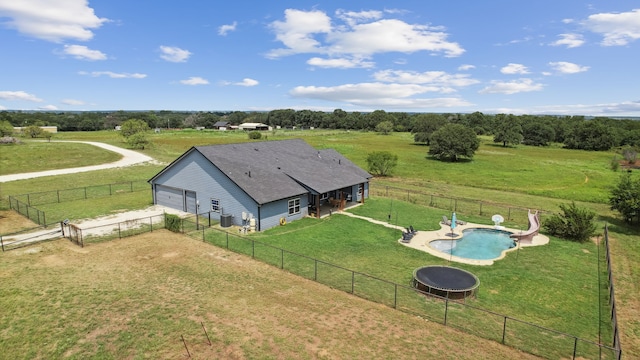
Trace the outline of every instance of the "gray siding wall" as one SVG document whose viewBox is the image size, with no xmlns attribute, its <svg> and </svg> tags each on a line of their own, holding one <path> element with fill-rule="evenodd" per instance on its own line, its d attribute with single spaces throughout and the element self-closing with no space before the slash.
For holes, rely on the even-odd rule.
<svg viewBox="0 0 640 360">
<path fill-rule="evenodd" d="M 211 208 L 211 198 L 219 199 L 223 214 L 232 214 L 232 221 L 234 225 L 243 225 L 242 212 L 251 213 L 255 219 L 258 214 L 257 204 L 245 193 L 199 153 L 192 151 L 154 180 L 154 184 L 159 184 L 194 191 L 199 204 L 198 213 L 208 213 Z M 220 220 L 220 213 L 211 213 L 212 218 Z"/>
<path fill-rule="evenodd" d="M 300 202 L 300 213 L 292 215 L 288 215 L 288 200 L 295 199 L 296 197 L 264 204 L 260 210 L 260 215 L 262 219 L 261 226 L 261 231 L 276 226 L 280 226 L 280 220 L 283 216 L 288 223 L 305 217 L 308 215 L 308 198 L 307 193 L 303 195 L 299 196 Z"/>
</svg>

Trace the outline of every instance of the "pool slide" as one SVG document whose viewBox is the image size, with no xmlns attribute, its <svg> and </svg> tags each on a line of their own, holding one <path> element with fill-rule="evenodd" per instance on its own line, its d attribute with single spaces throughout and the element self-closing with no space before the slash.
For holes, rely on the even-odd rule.
<svg viewBox="0 0 640 360">
<path fill-rule="evenodd" d="M 529 229 L 525 232 L 510 235 L 510 237 L 523 244 L 531 244 L 533 239 L 539 232 L 540 224 L 539 215 L 537 209 L 533 214 L 530 209 L 528 212 Z"/>
</svg>

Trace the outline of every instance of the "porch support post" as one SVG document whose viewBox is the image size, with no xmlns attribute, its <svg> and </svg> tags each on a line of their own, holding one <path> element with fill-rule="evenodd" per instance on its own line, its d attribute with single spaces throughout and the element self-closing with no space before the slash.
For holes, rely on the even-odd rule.
<svg viewBox="0 0 640 360">
<path fill-rule="evenodd" d="M 315 201 L 316 207 L 316 218 L 320 219 L 320 194 L 317 194 L 316 197 Z"/>
</svg>

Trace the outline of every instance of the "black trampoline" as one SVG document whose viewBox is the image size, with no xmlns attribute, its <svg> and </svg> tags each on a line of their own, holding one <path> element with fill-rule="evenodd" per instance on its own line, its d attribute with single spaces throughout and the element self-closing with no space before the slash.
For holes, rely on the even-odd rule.
<svg viewBox="0 0 640 360">
<path fill-rule="evenodd" d="M 413 282 L 416 288 L 426 293 L 448 298 L 461 299 L 474 294 L 480 283 L 478 278 L 473 274 L 467 271 L 458 268 L 446 266 L 425 266 L 415 270 Z"/>
</svg>

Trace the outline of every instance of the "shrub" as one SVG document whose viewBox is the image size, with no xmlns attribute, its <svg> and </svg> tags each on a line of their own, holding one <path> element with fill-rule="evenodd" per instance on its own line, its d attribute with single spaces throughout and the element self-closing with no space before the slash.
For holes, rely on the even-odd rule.
<svg viewBox="0 0 640 360">
<path fill-rule="evenodd" d="M 544 224 L 546 231 L 552 235 L 565 239 L 578 242 L 586 242 L 595 234 L 596 228 L 594 221 L 596 213 L 588 209 L 577 207 L 573 201 L 570 205 L 564 204 L 560 204 L 561 214 L 555 214 L 548 219 Z"/>
<path fill-rule="evenodd" d="M 20 143 L 20 140 L 14 137 L 8 136 L 4 136 L 0 138 L 0 144 L 13 144 Z"/>
<path fill-rule="evenodd" d="M 386 176 L 390 175 L 393 170 L 397 164 L 398 160 L 398 156 L 389 152 L 385 151 L 377 151 L 369 154 L 367 158 L 368 167 L 370 172 L 375 175 Z"/>
<path fill-rule="evenodd" d="M 166 214 L 165 212 L 165 228 L 171 231 L 176 233 L 180 233 L 181 231 L 181 219 L 179 216 L 171 214 Z"/>
<path fill-rule="evenodd" d="M 262 135 L 259 131 L 252 131 L 248 133 L 249 140 L 250 139 L 255 139 L 253 140 L 261 139 Z"/>
</svg>

